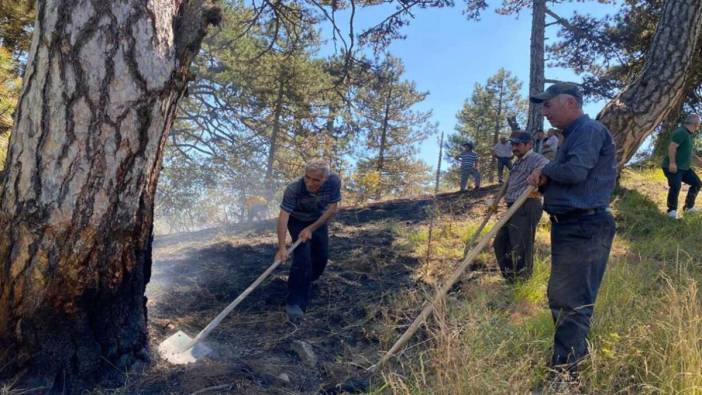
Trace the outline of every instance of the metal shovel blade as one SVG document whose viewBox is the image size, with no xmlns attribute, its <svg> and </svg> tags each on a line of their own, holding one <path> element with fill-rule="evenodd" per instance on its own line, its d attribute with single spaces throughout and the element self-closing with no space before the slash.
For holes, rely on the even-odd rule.
<svg viewBox="0 0 702 395">
<path fill-rule="evenodd" d="M 182 331 L 178 331 L 178 332 L 166 339 L 159 345 L 158 350 L 161 357 L 174 364 L 186 364 L 195 362 L 203 358 L 212 352 L 212 349 L 208 347 L 200 341 L 190 348 L 186 348 L 192 342 L 193 338 L 190 337 Z"/>
</svg>

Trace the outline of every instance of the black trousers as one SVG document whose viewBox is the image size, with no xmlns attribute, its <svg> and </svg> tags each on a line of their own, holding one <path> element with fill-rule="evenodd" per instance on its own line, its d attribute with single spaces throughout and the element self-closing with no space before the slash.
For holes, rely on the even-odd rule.
<svg viewBox="0 0 702 395">
<path fill-rule="evenodd" d="M 551 363 L 554 368 L 564 369 L 574 371 L 577 367 L 577 363 L 588 355 L 587 341 L 591 320 L 598 291 L 604 275 L 615 232 L 615 223 L 611 213 L 604 211 L 599 213 L 557 222 L 552 221 L 551 245 L 552 251 L 551 274 L 548 285 L 548 300 L 555 326 L 553 354 Z"/>
<path fill-rule="evenodd" d="M 298 305 L 304 312 L 309 302 L 311 284 L 320 277 L 326 266 L 328 259 L 328 247 L 329 241 L 327 224 L 326 223 L 313 232 L 311 239 L 306 242 L 300 244 L 293 253 L 293 261 L 290 270 L 288 280 L 288 290 L 287 305 Z M 300 221 L 290 216 L 288 223 L 288 229 L 294 243 L 297 239 L 300 232 L 306 227 L 314 223 Z"/>
<path fill-rule="evenodd" d="M 699 178 L 692 169 L 684 170 L 679 170 L 675 173 L 670 173 L 667 168 L 663 168 L 663 171 L 668 181 L 669 188 L 667 201 L 668 211 L 677 210 L 679 193 L 683 182 L 690 185 L 685 201 L 685 209 L 689 209 L 694 207 L 696 198 L 702 186 L 702 183 Z"/>
<path fill-rule="evenodd" d="M 497 261 L 503 276 L 510 282 L 520 279 L 526 279 L 531 276 L 533 269 L 533 251 L 536 229 L 542 214 L 542 206 L 541 199 L 527 199 L 523 206 L 519 208 L 505 225 L 498 231 L 494 243 L 494 249 Z"/>
</svg>

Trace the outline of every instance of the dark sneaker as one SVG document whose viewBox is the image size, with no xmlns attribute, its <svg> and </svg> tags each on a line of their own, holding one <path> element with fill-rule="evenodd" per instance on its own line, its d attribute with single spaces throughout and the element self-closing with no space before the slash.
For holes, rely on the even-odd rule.
<svg viewBox="0 0 702 395">
<path fill-rule="evenodd" d="M 290 320 L 294 320 L 292 321 L 298 320 L 302 318 L 304 314 L 303 310 L 297 305 L 286 305 L 286 312 Z"/>
</svg>

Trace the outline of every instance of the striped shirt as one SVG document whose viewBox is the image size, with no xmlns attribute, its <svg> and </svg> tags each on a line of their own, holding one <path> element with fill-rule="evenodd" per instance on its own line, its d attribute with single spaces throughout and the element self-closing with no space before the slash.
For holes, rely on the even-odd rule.
<svg viewBox="0 0 702 395">
<path fill-rule="evenodd" d="M 528 176 L 536 169 L 543 168 L 549 161 L 543 156 L 530 150 L 522 158 L 518 158 L 515 162 L 509 176 L 507 188 L 505 195 L 506 202 L 510 204 L 515 202 L 526 189 L 528 185 L 527 180 Z"/>
<path fill-rule="evenodd" d="M 465 152 L 465 151 L 460 154 L 459 154 L 458 158 L 461 164 L 461 168 L 463 169 L 467 169 L 474 168 L 476 163 L 478 160 L 478 155 L 473 151 Z"/>
</svg>

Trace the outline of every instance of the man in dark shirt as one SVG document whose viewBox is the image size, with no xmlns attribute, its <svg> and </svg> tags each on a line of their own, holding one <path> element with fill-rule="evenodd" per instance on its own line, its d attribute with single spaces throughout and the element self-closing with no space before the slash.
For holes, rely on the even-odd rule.
<svg viewBox="0 0 702 395">
<path fill-rule="evenodd" d="M 542 188 L 544 195 L 544 209 L 550 216 L 552 224 L 551 239 L 551 274 L 548 286 L 548 299 L 555 326 L 554 344 L 551 365 L 554 370 L 574 375 L 577 371 L 577 366 L 588 354 L 587 341 L 594 304 L 606 267 L 615 231 L 615 223 L 608 207 L 615 184 L 617 169 L 613 139 L 605 126 L 585 115 L 582 110 L 582 96 L 576 84 L 558 83 L 551 86 L 544 92 L 529 99 L 534 103 L 544 103 L 544 115 L 553 126 L 563 131 L 564 139 L 554 161 L 535 171 L 528 178 L 529 183 Z"/>
<path fill-rule="evenodd" d="M 693 160 L 697 166 L 702 162 L 693 152 L 694 143 L 693 138 L 698 132 L 700 127 L 700 117 L 696 114 L 691 114 L 685 120 L 682 126 L 675 130 L 672 135 L 667 152 L 662 164 L 663 171 L 668 181 L 669 188 L 667 200 L 668 210 L 668 216 L 671 218 L 678 218 L 678 214 L 677 210 L 679 193 L 683 182 L 690 185 L 686 198 L 684 208 L 685 212 L 690 213 L 697 211 L 694 206 L 697 195 L 702 187 L 702 183 L 699 178 L 691 167 Z"/>
<path fill-rule="evenodd" d="M 288 279 L 288 293 L 286 311 L 290 319 L 299 319 L 304 313 L 308 304 L 311 283 L 320 277 L 327 263 L 328 255 L 328 231 L 327 222 L 336 213 L 341 197 L 340 191 L 341 183 L 338 176 L 329 172 L 329 168 L 324 161 L 315 160 L 306 165 L 305 176 L 290 184 L 286 188 L 280 208 L 277 227 L 278 245 L 276 260 L 286 258 L 286 229 L 288 230 L 294 243 L 299 237 L 303 242 L 293 253 L 293 260 Z"/>
</svg>

